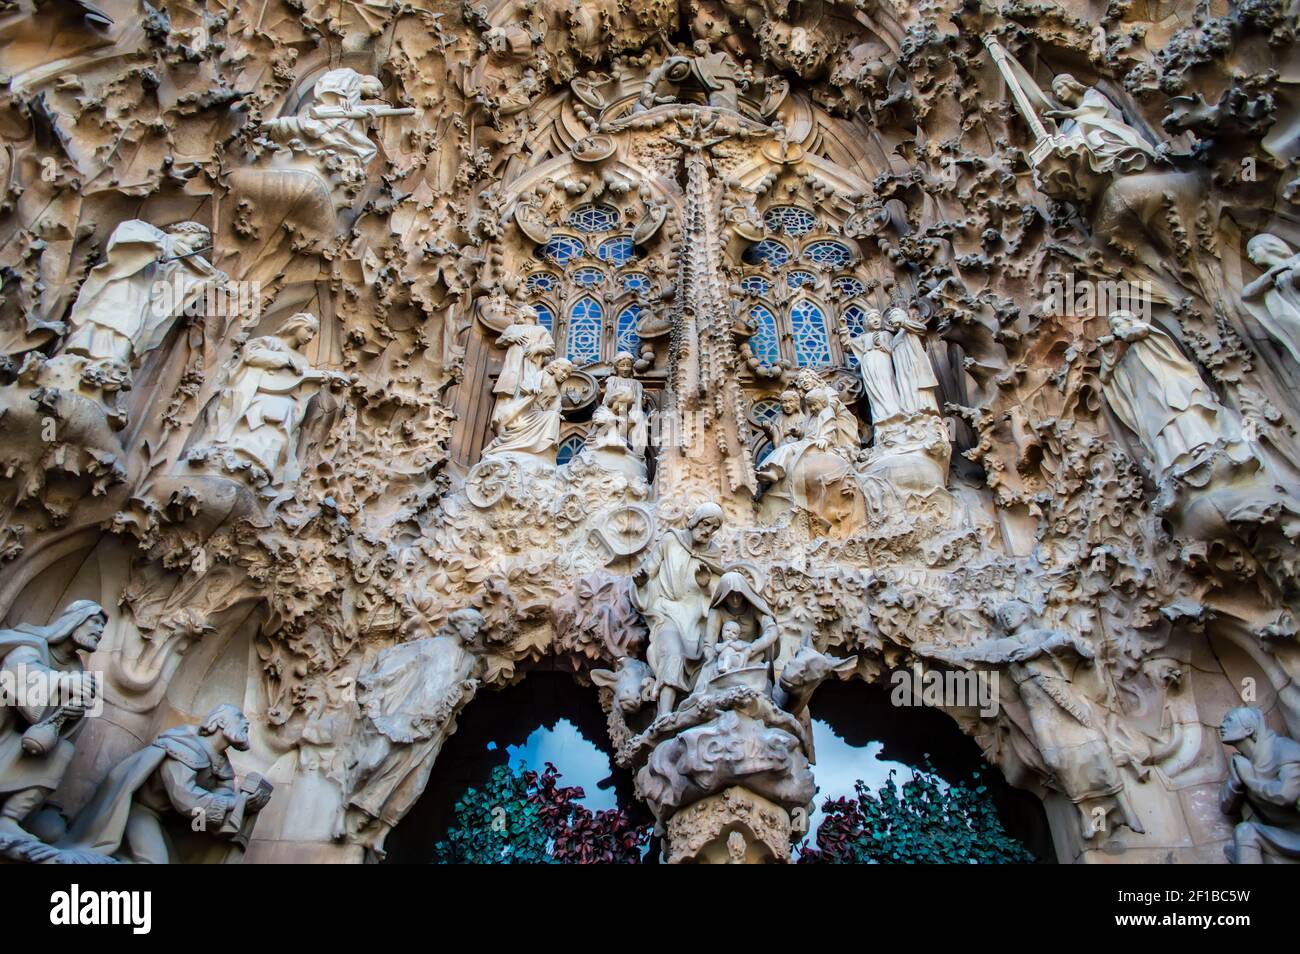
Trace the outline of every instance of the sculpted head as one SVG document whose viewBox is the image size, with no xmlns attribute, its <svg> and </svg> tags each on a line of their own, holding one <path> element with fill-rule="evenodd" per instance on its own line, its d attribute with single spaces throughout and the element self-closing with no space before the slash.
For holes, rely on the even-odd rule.
<svg viewBox="0 0 1300 954">
<path fill-rule="evenodd" d="M 1029 605 L 1023 601 L 1012 599 L 1002 604 L 998 607 L 996 615 L 998 623 L 1007 634 L 1014 634 L 1027 624 L 1032 617 L 1032 611 Z"/>
<path fill-rule="evenodd" d="M 698 544 L 704 544 L 709 542 L 714 534 L 721 528 L 723 520 L 723 512 L 720 506 L 715 503 L 709 502 L 698 506 L 687 520 L 687 527 L 691 534 L 693 540 Z"/>
<path fill-rule="evenodd" d="M 480 635 L 486 624 L 485 619 L 480 611 L 472 607 L 464 607 L 454 611 L 448 615 L 444 628 L 443 634 L 457 638 L 466 648 L 476 648 L 480 642 Z"/>
<path fill-rule="evenodd" d="M 872 308 L 866 311 L 864 318 L 864 327 L 870 331 L 878 331 L 883 330 L 884 324 L 884 319 L 882 313 L 877 309 Z"/>
<path fill-rule="evenodd" d="M 613 362 L 616 373 L 621 377 L 630 377 L 633 372 L 635 361 L 635 357 L 630 353 L 625 351 L 620 351 L 615 357 Z"/>
<path fill-rule="evenodd" d="M 1249 240 L 1246 247 L 1248 256 L 1253 263 L 1262 268 L 1267 269 L 1285 262 L 1292 258 L 1293 254 L 1288 244 L 1275 235 L 1268 233 L 1262 233 Z"/>
<path fill-rule="evenodd" d="M 1069 107 L 1077 106 L 1081 102 L 1087 88 L 1070 74 L 1064 73 L 1056 76 L 1052 83 L 1052 91 L 1057 100 Z"/>
<path fill-rule="evenodd" d="M 780 396 L 780 405 L 783 412 L 788 415 L 796 414 L 799 410 L 800 406 L 800 395 L 796 392 L 792 390 L 784 390 Z"/>
<path fill-rule="evenodd" d="M 177 245 L 184 246 L 176 253 L 181 254 L 188 254 L 209 248 L 212 243 L 210 230 L 202 224 L 194 221 L 183 221 L 167 227 L 165 231 L 179 241 Z"/>
<path fill-rule="evenodd" d="M 313 341 L 319 331 L 319 320 L 309 312 L 302 312 L 293 315 L 282 324 L 276 332 L 277 336 L 299 348 Z"/>
<path fill-rule="evenodd" d="M 229 746 L 239 751 L 246 751 L 250 746 L 249 723 L 247 719 L 239 708 L 230 704 L 220 704 L 211 710 L 199 727 L 199 734 L 203 736 L 217 736 L 224 739 Z"/>
<path fill-rule="evenodd" d="M 883 323 L 885 328 L 891 330 L 901 327 L 903 323 L 908 317 L 906 310 L 900 307 L 891 307 L 884 315 Z"/>
<path fill-rule="evenodd" d="M 1260 710 L 1250 707 L 1237 707 L 1228 711 L 1224 716 L 1219 728 L 1220 738 L 1226 744 L 1233 745 L 1249 739 L 1257 739 L 1265 729 L 1264 717 Z"/>
<path fill-rule="evenodd" d="M 809 392 L 806 397 L 810 413 L 815 414 L 825 409 L 830 404 L 828 391 L 824 388 L 818 388 Z"/>
<path fill-rule="evenodd" d="M 88 600 L 78 600 L 69 604 L 49 628 L 48 642 L 52 645 L 58 645 L 70 640 L 75 648 L 90 653 L 97 649 L 107 621 L 107 615 L 98 603 Z"/>
<path fill-rule="evenodd" d="M 547 364 L 544 370 L 551 375 L 556 382 L 560 383 L 567 379 L 572 373 L 574 366 L 573 362 L 565 358 L 557 358 Z"/>
</svg>

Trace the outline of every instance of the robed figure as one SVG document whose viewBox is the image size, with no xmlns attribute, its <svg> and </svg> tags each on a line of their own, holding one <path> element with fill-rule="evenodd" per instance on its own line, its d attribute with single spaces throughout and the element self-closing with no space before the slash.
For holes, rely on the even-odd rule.
<svg viewBox="0 0 1300 954">
<path fill-rule="evenodd" d="M 537 458 L 545 462 L 554 463 L 562 425 L 562 385 L 572 372 L 573 366 L 569 359 L 559 358 L 544 366 L 533 392 L 522 391 L 516 398 L 499 399 L 494 409 L 491 422 L 495 437 L 483 450 L 482 457 L 518 454 Z"/>
<path fill-rule="evenodd" d="M 722 510 L 715 504 L 705 504 L 696 509 L 688 519 L 686 528 L 669 530 L 634 574 L 633 604 L 644 616 L 649 628 L 648 662 L 654 675 L 654 693 L 658 700 L 658 715 L 663 718 L 674 710 L 678 694 L 690 691 L 692 677 L 702 657 L 703 640 L 714 580 L 722 574 L 721 553 L 712 537 L 722 525 Z"/>
<path fill-rule="evenodd" d="M 896 388 L 900 409 L 907 413 L 925 412 L 939 414 L 937 394 L 939 382 L 925 348 L 924 338 L 927 329 L 925 323 L 902 308 L 893 308 L 886 317 L 888 326 L 896 332 L 891 343 Z"/>
<path fill-rule="evenodd" d="M 197 253 L 211 244 L 209 229 L 195 222 L 183 222 L 163 230 L 141 220 L 129 220 L 118 225 L 108 239 L 105 261 L 91 271 L 80 291 L 69 318 L 70 333 L 62 351 L 97 361 L 114 361 L 133 369 L 142 356 L 162 344 L 174 318 L 212 283 L 224 282 L 227 277 Z"/>
<path fill-rule="evenodd" d="M 1300 363 L 1300 255 L 1295 254 L 1287 244 L 1275 235 L 1264 233 L 1254 236 L 1247 244 L 1247 254 L 1256 265 L 1265 269 L 1265 273 L 1242 289 L 1241 297 L 1247 308 L 1271 336 L 1289 352 L 1294 360 Z"/>
<path fill-rule="evenodd" d="M 299 313 L 286 320 L 273 335 L 250 339 L 228 371 L 227 381 L 210 410 L 201 437 L 201 445 L 187 456 L 198 461 L 215 452 L 231 454 L 240 461 L 260 467 L 273 487 L 294 482 L 297 476 L 297 443 L 299 430 L 316 383 L 327 381 L 348 381 L 345 375 L 313 368 L 300 349 L 315 338 L 320 324 L 311 313 Z"/>
<path fill-rule="evenodd" d="M 871 309 L 865 314 L 863 334 L 852 336 L 843 324 L 840 331 L 842 343 L 858 358 L 860 374 L 869 400 L 872 422 L 878 424 L 899 416 L 903 409 L 898 390 L 894 362 L 894 334 L 886 329 L 883 317 L 877 309 Z"/>
<path fill-rule="evenodd" d="M 1192 364 L 1166 332 L 1126 311 L 1117 311 L 1109 318 L 1112 334 L 1099 339 L 1103 347 L 1100 374 L 1107 403 L 1123 424 L 1136 434 L 1154 459 L 1158 473 L 1163 476 L 1169 469 L 1219 438 L 1218 404 Z"/>
<path fill-rule="evenodd" d="M 0 671 L 20 695 L 0 708 L 0 802 L 4 805 L 0 821 L 0 834 L 24 835 L 23 822 L 59 784 L 75 752 L 72 739 L 100 688 L 94 674 L 85 672 L 82 657 L 96 650 L 107 618 L 100 605 L 87 599 L 71 602 L 53 623 L 43 626 L 20 624 L 12 629 L 0 630 Z M 51 691 L 43 697 L 27 694 L 26 689 L 38 680 Z"/>
</svg>

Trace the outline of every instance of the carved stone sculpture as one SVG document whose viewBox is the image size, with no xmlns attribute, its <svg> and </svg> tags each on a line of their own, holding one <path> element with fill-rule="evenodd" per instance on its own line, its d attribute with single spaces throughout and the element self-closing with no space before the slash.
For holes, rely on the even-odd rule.
<svg viewBox="0 0 1300 954">
<path fill-rule="evenodd" d="M 556 447 L 559 443 L 562 408 L 561 403 L 561 387 L 573 369 L 572 362 L 560 357 L 544 366 L 535 382 L 535 390 L 530 393 L 521 387 L 517 397 L 499 400 L 493 412 L 492 424 L 495 438 L 483 451 L 484 458 L 514 455 L 554 465 Z"/>
<path fill-rule="evenodd" d="M 1300 364 L 1300 255 L 1296 255 L 1286 243 L 1275 235 L 1264 233 L 1250 239 L 1247 245 L 1247 253 L 1253 263 L 1265 270 L 1262 275 L 1243 287 L 1240 296 L 1265 330 Z"/>
<path fill-rule="evenodd" d="M 884 317 L 886 327 L 896 331 L 892 344 L 892 357 L 896 389 L 900 408 L 905 413 L 925 412 L 939 414 L 939 405 L 937 395 L 938 382 L 924 345 L 925 323 L 902 308 L 892 308 Z"/>
<path fill-rule="evenodd" d="M 282 322 L 275 334 L 251 339 L 228 369 L 223 388 L 210 408 L 197 446 L 186 455 L 192 466 L 214 460 L 224 471 L 249 474 L 255 486 L 277 490 L 296 481 L 298 470 L 298 435 L 314 385 L 324 382 L 347 383 L 346 375 L 314 368 L 299 350 L 314 340 L 320 327 L 317 318 L 309 313 L 299 313 Z"/>
<path fill-rule="evenodd" d="M 382 652 L 358 678 L 358 701 L 364 714 L 365 726 L 349 770 L 350 785 L 346 824 L 347 833 L 382 854 L 385 835 L 406 812 L 425 787 L 439 750 L 454 730 L 456 713 L 474 695 L 481 672 L 485 618 L 477 609 L 463 608 L 449 614 L 446 624 L 432 636 L 401 643 Z"/>
<path fill-rule="evenodd" d="M 1227 815 L 1244 817 L 1234 826 L 1232 846 L 1224 849 L 1229 862 L 1237 864 L 1261 864 L 1265 859 L 1294 862 L 1300 859 L 1300 743 L 1268 728 L 1261 710 L 1240 706 L 1226 713 L 1220 726 L 1220 738 L 1238 751 L 1230 757 L 1228 775 L 1223 784 L 1220 799 L 1222 811 Z"/>
<path fill-rule="evenodd" d="M 878 424 L 890 421 L 904 411 L 898 388 L 893 353 L 894 337 L 886 327 L 883 315 L 875 308 L 866 313 L 863 333 L 852 337 L 846 328 L 841 327 L 841 338 L 846 348 L 857 357 L 859 369 L 870 404 L 872 422 Z"/>
<path fill-rule="evenodd" d="M 17 695 L 0 708 L 0 794 L 4 799 L 0 817 L 0 838 L 32 838 L 21 825 L 38 808 L 59 784 L 74 754 L 73 737 L 101 689 L 93 673 L 84 672 L 84 656 L 95 652 L 108 619 L 100 605 L 86 599 L 72 603 L 48 626 L 25 625 L 0 631 L 0 672 Z"/>
<path fill-rule="evenodd" d="M 262 131 L 270 139 L 312 156 L 332 156 L 363 165 L 373 158 L 377 150 L 367 135 L 369 125 L 379 117 L 409 115 L 415 111 L 409 108 L 394 108 L 383 102 L 365 102 L 381 95 L 384 87 L 377 77 L 362 75 L 351 68 L 328 70 L 313 86 L 313 101 L 303 116 L 271 119 L 262 122 Z"/>
<path fill-rule="evenodd" d="M 269 802 L 273 786 L 258 775 L 251 774 L 238 781 L 228 755 L 228 749 L 246 750 L 250 745 L 248 720 L 236 706 L 222 704 L 214 708 L 200 724 L 179 726 L 161 733 L 152 743 L 113 768 L 55 847 L 70 854 L 113 855 L 136 863 L 163 864 L 176 861 L 163 823 L 171 816 L 179 816 L 192 831 L 201 832 L 241 848 L 246 846 L 261 809 Z"/>
<path fill-rule="evenodd" d="M 705 504 L 695 509 L 687 521 L 685 529 L 668 531 L 635 572 L 634 604 L 645 615 L 650 631 L 647 659 L 655 677 L 654 693 L 660 718 L 668 715 L 675 709 L 679 694 L 690 692 L 694 670 L 702 656 L 706 621 L 715 578 L 722 575 L 720 555 L 712 538 L 722 525 L 722 511 L 716 504 Z"/>
<path fill-rule="evenodd" d="M 200 254 L 212 246 L 208 228 L 195 222 L 183 222 L 161 229 L 140 220 L 129 220 L 114 228 L 105 248 L 106 261 L 93 270 L 80 292 L 69 317 L 69 334 L 62 351 L 96 362 L 116 363 L 132 370 L 144 355 L 159 346 L 174 318 L 210 285 L 227 279 Z"/>
<path fill-rule="evenodd" d="M 1198 452 L 1218 441 L 1222 434 L 1218 419 L 1219 405 L 1200 378 L 1199 373 L 1166 333 L 1130 312 L 1118 311 L 1110 316 L 1111 334 L 1100 339 L 1103 348 L 1101 375 L 1107 402 L 1122 423 L 1137 435 L 1154 462 L 1156 474 L 1162 476 L 1178 466 L 1188 464 Z"/>
</svg>

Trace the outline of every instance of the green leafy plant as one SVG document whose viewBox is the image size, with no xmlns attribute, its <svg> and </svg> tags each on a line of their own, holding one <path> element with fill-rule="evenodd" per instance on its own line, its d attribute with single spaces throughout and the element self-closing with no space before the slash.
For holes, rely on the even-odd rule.
<svg viewBox="0 0 1300 954">
<path fill-rule="evenodd" d="M 634 823 L 621 808 L 593 812 L 577 802 L 585 796 L 583 788 L 560 786 L 560 773 L 550 762 L 541 773 L 505 765 L 494 769 L 484 789 L 469 789 L 455 804 L 453 821 L 444 840 L 435 844 L 434 859 L 437 863 L 456 864 L 637 863 L 650 836 L 650 825 Z"/>
<path fill-rule="evenodd" d="M 817 846 L 802 849 L 798 863 L 1006 864 L 1035 862 L 1034 856 L 1018 841 L 1005 832 L 986 786 L 979 782 L 980 772 L 975 772 L 970 783 L 943 784 L 927 758 L 923 767 L 899 787 L 891 771 L 885 783 L 873 792 L 860 780 L 855 783 L 856 798 L 827 799 L 823 806 L 825 817 L 817 832 Z"/>
</svg>

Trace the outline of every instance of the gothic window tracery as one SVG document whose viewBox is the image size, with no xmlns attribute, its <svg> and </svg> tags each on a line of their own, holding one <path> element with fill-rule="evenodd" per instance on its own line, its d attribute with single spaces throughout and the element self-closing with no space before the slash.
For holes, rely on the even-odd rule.
<svg viewBox="0 0 1300 954">
<path fill-rule="evenodd" d="M 573 209 L 567 217 L 567 221 L 570 226 L 584 233 L 597 233 L 610 231 L 618 226 L 620 219 L 619 210 L 607 205 L 589 204 Z"/>
<path fill-rule="evenodd" d="M 538 256 L 562 268 L 568 265 L 571 261 L 582 257 L 587 254 L 586 246 L 581 240 L 575 237 L 561 234 L 553 237 L 543 246 L 539 249 Z"/>
<path fill-rule="evenodd" d="M 574 435 L 561 442 L 557 449 L 556 458 L 557 466 L 564 465 L 580 454 L 585 446 L 585 439 L 579 435 Z"/>
<path fill-rule="evenodd" d="M 830 365 L 832 362 L 827 324 L 822 309 L 809 299 L 803 298 L 796 301 L 790 308 L 790 321 L 794 346 L 796 363 L 801 367 L 820 367 Z"/>
<path fill-rule="evenodd" d="M 799 237 L 813 231 L 817 224 L 816 216 L 810 211 L 796 206 L 772 206 L 764 213 L 764 225 L 769 231 L 782 233 L 792 237 Z"/>
<path fill-rule="evenodd" d="M 766 264 L 774 269 L 779 268 L 789 262 L 792 256 L 790 249 L 780 242 L 769 238 L 765 238 L 750 246 L 742 255 L 742 261 L 748 265 L 757 265 Z"/>
<path fill-rule="evenodd" d="M 840 242 L 829 240 L 819 240 L 809 244 L 804 248 L 802 258 L 824 269 L 841 269 L 851 265 L 854 256 L 848 246 Z"/>
<path fill-rule="evenodd" d="M 566 356 L 579 366 L 599 361 L 601 356 L 601 345 L 604 311 L 601 305 L 592 297 L 586 296 L 574 303 L 569 312 L 566 334 Z"/>
<path fill-rule="evenodd" d="M 599 246 L 597 254 L 600 259 L 616 267 L 620 267 L 633 260 L 637 256 L 631 236 L 624 235 L 605 241 Z"/>
<path fill-rule="evenodd" d="M 770 309 L 761 304 L 752 306 L 748 314 L 757 322 L 757 329 L 750 341 L 750 347 L 753 354 L 762 364 L 775 365 L 780 359 L 780 352 L 776 317 Z"/>
<path fill-rule="evenodd" d="M 605 281 L 605 275 L 600 269 L 592 267 L 583 267 L 573 271 L 573 278 L 576 283 L 590 289 L 601 286 Z"/>
<path fill-rule="evenodd" d="M 619 314 L 616 321 L 616 335 L 615 352 L 627 352 L 635 355 L 639 354 L 640 340 L 637 331 L 642 312 L 641 307 L 635 303 L 623 309 Z"/>
</svg>

